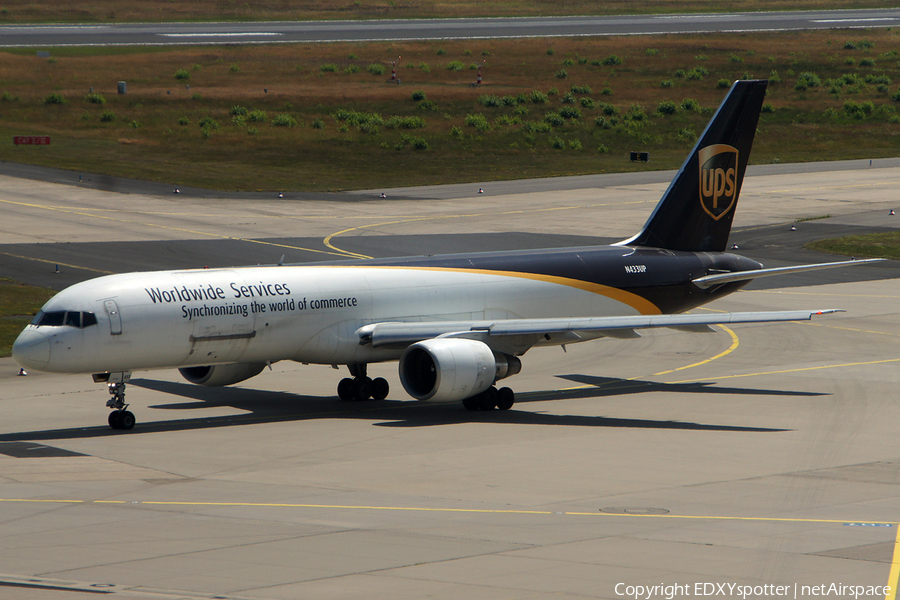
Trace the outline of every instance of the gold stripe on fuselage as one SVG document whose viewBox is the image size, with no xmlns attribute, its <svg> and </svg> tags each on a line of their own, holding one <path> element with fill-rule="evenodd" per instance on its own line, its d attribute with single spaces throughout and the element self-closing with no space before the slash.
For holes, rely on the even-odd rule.
<svg viewBox="0 0 900 600">
<path fill-rule="evenodd" d="M 442 272 L 467 273 L 519 278 L 561 285 L 586 291 L 609 298 L 632 307 L 643 315 L 663 314 L 661 310 L 654 304 L 648 300 L 631 292 L 610 286 L 565 277 L 525 272 L 453 267 L 428 267 L 385 265 L 326 265 L 304 265 L 304 268 L 346 268 L 408 270 Z"/>
</svg>

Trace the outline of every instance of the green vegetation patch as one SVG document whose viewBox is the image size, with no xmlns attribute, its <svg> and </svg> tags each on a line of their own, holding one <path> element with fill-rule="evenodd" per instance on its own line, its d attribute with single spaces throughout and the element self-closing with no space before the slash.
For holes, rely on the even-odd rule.
<svg viewBox="0 0 900 600">
<path fill-rule="evenodd" d="M 307 0 L 301 3 L 266 0 L 247 0 L 240 2 L 222 2 L 218 0 L 192 0 L 188 2 L 176 2 L 172 0 L 94 0 L 88 3 L 63 0 L 56 2 L 36 2 L 28 0 L 7 0 L 0 11 L 0 23 L 58 22 L 78 22 L 95 23 L 193 21 L 280 21 L 336 19 L 407 18 L 437 18 L 568 15 L 633 14 L 666 14 L 670 13 L 797 10 L 797 0 L 754 0 L 739 2 L 732 0 L 659 0 L 642 3 L 613 0 L 598 2 L 590 0 L 571 0 L 551 3 L 544 0 L 521 0 L 517 2 L 500 2 L 496 0 L 422 0 L 415 2 L 371 0 L 357 0 L 351 3 L 328 0 Z M 808 0 L 802 7 L 809 10 L 822 10 L 832 8 L 894 8 L 895 4 L 887 0 Z M 847 42 L 846 49 L 865 49 L 867 40 Z M 481 56 L 493 56 L 487 51 L 481 50 Z"/>
<path fill-rule="evenodd" d="M 854 159 L 896 156 L 900 122 L 900 28 L 862 30 L 852 39 L 856 49 L 845 49 L 846 34 L 827 31 L 606 38 L 553 38 L 554 52 L 535 40 L 407 41 L 305 45 L 176 47 L 115 54 L 85 48 L 74 54 L 51 48 L 56 64 L 14 51 L 0 50 L 4 72 L 0 98 L 0 160 L 152 181 L 170 181 L 222 190 L 286 190 L 331 191 L 475 181 L 488 172 L 494 180 L 677 168 L 736 78 L 771 77 L 752 157 L 754 164 Z M 15 135 L 48 135 L 53 143 L 42 147 L 13 146 Z M 490 56 L 480 84 L 467 65 L 475 55 Z M 632 149 L 651 153 L 652 165 L 629 162 Z M 392 62 L 402 84 L 387 82 Z M 116 81 L 127 81 L 127 94 L 118 93 Z M 877 59 L 872 66 L 859 67 L 866 55 Z M 556 76 L 565 63 L 566 79 Z"/>
<path fill-rule="evenodd" d="M 823 252 L 847 256 L 871 258 L 883 258 L 900 260 L 900 231 L 892 232 L 850 236 L 820 240 L 806 244 L 806 248 Z"/>
<path fill-rule="evenodd" d="M 5 278 L 0 278 L 0 357 L 10 356 L 12 344 L 18 335 L 43 305 L 48 300 L 55 294 L 53 290 L 19 283 Z"/>
</svg>

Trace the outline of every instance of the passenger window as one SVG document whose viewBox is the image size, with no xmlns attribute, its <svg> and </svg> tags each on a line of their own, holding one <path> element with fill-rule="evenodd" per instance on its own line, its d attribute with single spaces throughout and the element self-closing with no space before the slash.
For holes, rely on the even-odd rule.
<svg viewBox="0 0 900 600">
<path fill-rule="evenodd" d="M 97 325 L 97 320 L 95 314 L 90 312 L 83 312 L 82 315 L 82 327 L 85 328 L 93 325 Z"/>
<path fill-rule="evenodd" d="M 72 326 L 77 328 L 81 328 L 81 312 L 76 312 L 70 311 L 66 313 L 65 323 L 64 324 L 68 326 Z"/>
</svg>

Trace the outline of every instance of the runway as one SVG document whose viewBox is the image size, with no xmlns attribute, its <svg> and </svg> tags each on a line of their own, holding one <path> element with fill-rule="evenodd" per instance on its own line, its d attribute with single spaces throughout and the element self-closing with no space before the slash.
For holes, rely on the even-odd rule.
<svg viewBox="0 0 900 600">
<path fill-rule="evenodd" d="M 893 262 L 761 283 L 707 307 L 724 311 L 840 307 L 848 311 L 802 323 L 737 326 L 702 335 L 662 330 L 636 340 L 606 340 L 526 353 L 522 373 L 509 380 L 518 397 L 513 411 L 472 414 L 455 405 L 431 406 L 407 399 L 392 364 L 370 366 L 370 375 L 387 377 L 394 388 L 385 402 L 341 403 L 333 390 L 342 373 L 325 366 L 284 364 L 229 389 L 193 387 L 171 371 L 136 373 L 128 394 L 139 425 L 127 434 L 106 428 L 106 391 L 85 376 L 18 375 L 12 360 L 0 358 L 0 585 L 4 598 L 84 598 L 86 593 L 126 598 L 628 598 L 627 586 L 684 585 L 677 597 L 702 595 L 704 583 L 785 586 L 784 596 L 813 599 L 812 585 L 872 586 L 869 596 L 892 600 L 900 571 L 900 457 L 896 432 L 900 409 L 900 268 Z M 409 190 L 376 190 L 313 200 L 248 195 L 218 199 L 187 195 L 112 192 L 1 176 L 0 274 L 57 288 L 97 275 L 134 269 L 313 261 L 336 258 L 595 243 L 626 238 L 640 227 L 667 185 L 668 176 L 650 174 L 494 184 Z M 740 253 L 774 266 L 832 259 L 801 249 L 803 241 L 836 233 L 895 229 L 900 165 L 864 162 L 752 172 L 744 183 L 732 238 Z"/>
<path fill-rule="evenodd" d="M 175 45 L 392 41 L 442 39 L 485 39 L 622 35 L 648 35 L 720 32 L 762 32 L 819 29 L 846 29 L 897 26 L 900 22 L 900 9 L 889 9 L 648 15 L 432 19 L 407 19 L 356 21 L 262 22 L 220 23 L 133 23 L 10 25 L 0 26 L 0 47 L 38 47 L 138 45 Z"/>
</svg>

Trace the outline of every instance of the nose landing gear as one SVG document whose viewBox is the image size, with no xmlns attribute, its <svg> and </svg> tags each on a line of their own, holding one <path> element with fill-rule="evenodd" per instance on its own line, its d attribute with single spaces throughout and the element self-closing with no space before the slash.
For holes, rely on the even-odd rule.
<svg viewBox="0 0 900 600">
<path fill-rule="evenodd" d="M 124 402 L 125 394 L 125 383 L 108 383 L 108 389 L 112 397 L 108 400 L 106 406 L 114 410 L 109 414 L 108 423 L 112 429 L 129 430 L 133 428 L 136 422 L 135 417 L 132 412 L 126 410 L 129 405 Z"/>
<path fill-rule="evenodd" d="M 125 391 L 126 383 L 130 378 L 131 372 L 125 373 L 108 373 L 94 374 L 93 378 L 95 382 L 106 382 L 108 386 L 108 390 L 111 396 L 105 405 L 113 411 L 109 414 L 108 421 L 109 426 L 114 429 L 125 430 L 130 430 L 135 426 L 136 420 L 134 414 L 127 410 L 128 404 L 125 403 Z"/>
</svg>

